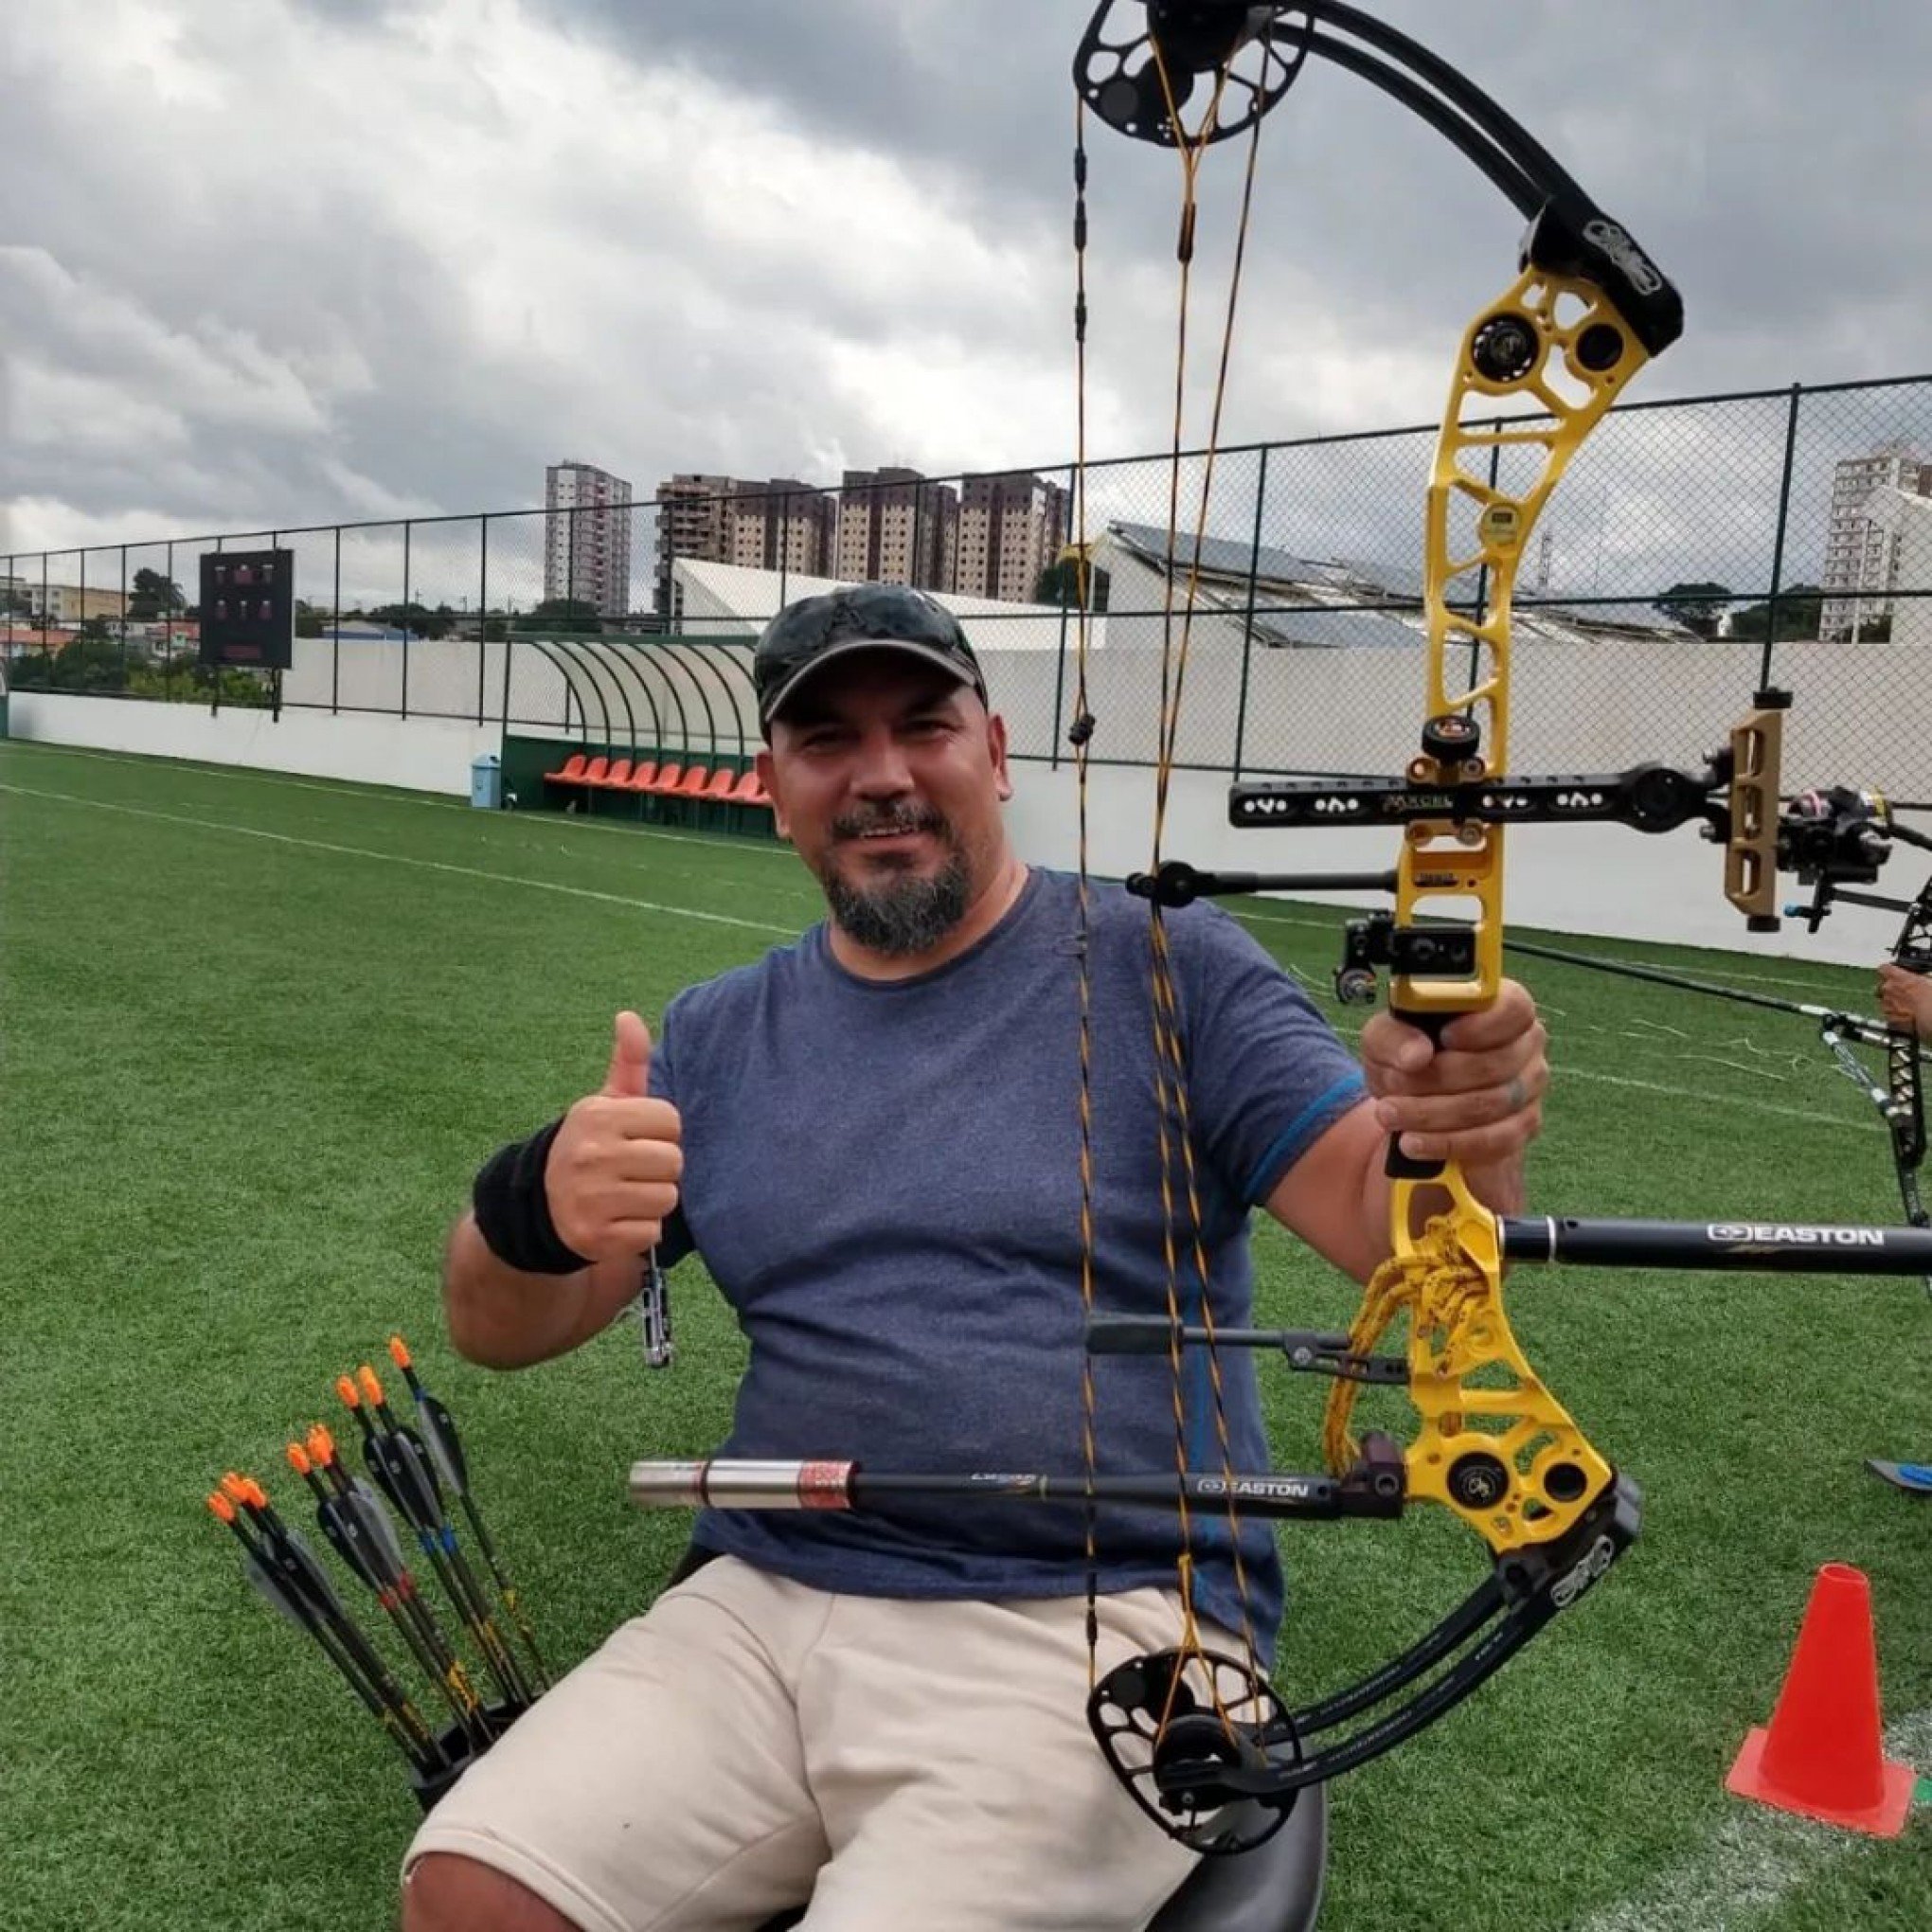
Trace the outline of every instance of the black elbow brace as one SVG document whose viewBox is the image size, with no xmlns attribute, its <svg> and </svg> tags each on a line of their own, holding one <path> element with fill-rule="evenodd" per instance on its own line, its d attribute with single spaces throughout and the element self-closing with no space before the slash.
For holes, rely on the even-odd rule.
<svg viewBox="0 0 1932 1932">
<path fill-rule="evenodd" d="M 506 1264 L 523 1272 L 558 1275 L 572 1273 L 590 1265 L 588 1259 L 576 1253 L 561 1239 L 550 1215 L 545 1178 L 549 1149 L 564 1122 L 561 1117 L 527 1139 L 504 1147 L 480 1169 L 473 1187 L 472 1203 L 477 1228 L 490 1251 Z"/>
</svg>

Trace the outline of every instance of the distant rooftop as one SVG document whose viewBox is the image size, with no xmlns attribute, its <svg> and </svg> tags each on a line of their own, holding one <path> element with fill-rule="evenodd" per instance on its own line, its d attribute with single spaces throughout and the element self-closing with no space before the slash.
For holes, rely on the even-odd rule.
<svg viewBox="0 0 1932 1932">
<path fill-rule="evenodd" d="M 1252 624 L 1256 639 L 1278 648 L 1414 648 L 1423 637 L 1422 573 L 1405 565 L 1304 558 L 1285 549 L 1208 535 L 1199 541 L 1200 598 L 1213 608 L 1232 615 L 1245 614 L 1251 577 L 1259 609 Z M 1518 637 L 1574 643 L 1613 636 L 1691 635 L 1639 601 L 1581 610 L 1553 603 L 1514 610 L 1514 627 Z M 1156 572 L 1165 574 L 1171 550 L 1166 528 L 1127 521 L 1109 522 L 1106 536 Z M 1186 531 L 1171 546 L 1175 571 L 1183 580 L 1193 564 L 1196 539 Z"/>
</svg>

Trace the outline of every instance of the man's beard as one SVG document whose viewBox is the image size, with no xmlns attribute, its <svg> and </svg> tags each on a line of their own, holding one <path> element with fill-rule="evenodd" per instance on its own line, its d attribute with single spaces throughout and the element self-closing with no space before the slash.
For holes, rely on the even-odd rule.
<svg viewBox="0 0 1932 1932">
<path fill-rule="evenodd" d="M 925 876 L 908 871 L 888 875 L 866 888 L 852 885 L 830 856 L 819 875 L 832 920 L 851 940 L 869 951 L 892 957 L 913 957 L 932 949 L 961 922 L 971 903 L 971 876 L 965 853 L 949 824 L 938 813 L 929 809 L 843 818 L 832 827 L 835 840 L 859 843 L 868 832 L 921 830 L 938 836 L 946 847 L 946 861 L 936 874 Z"/>
</svg>

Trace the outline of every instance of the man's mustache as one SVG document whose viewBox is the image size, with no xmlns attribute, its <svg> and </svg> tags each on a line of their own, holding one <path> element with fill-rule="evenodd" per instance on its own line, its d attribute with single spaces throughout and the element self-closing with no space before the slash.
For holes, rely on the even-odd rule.
<svg viewBox="0 0 1932 1932">
<path fill-rule="evenodd" d="M 834 821 L 832 829 L 835 837 L 843 840 L 857 839 L 872 834 L 931 832 L 942 834 L 947 828 L 944 817 L 931 806 L 843 815 Z"/>
</svg>

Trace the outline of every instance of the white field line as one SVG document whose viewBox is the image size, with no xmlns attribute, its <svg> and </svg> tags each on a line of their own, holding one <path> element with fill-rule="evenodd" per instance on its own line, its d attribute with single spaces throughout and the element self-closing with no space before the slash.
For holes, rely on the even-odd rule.
<svg viewBox="0 0 1932 1932">
<path fill-rule="evenodd" d="M 463 802 L 453 795 L 428 795 L 375 786 L 304 778 L 290 774 L 206 764 L 192 760 L 165 759 L 157 755 L 121 754 L 21 740 L 9 742 L 9 750 L 27 745 L 35 756 L 60 757 L 184 773 L 191 777 L 269 785 L 279 789 L 320 793 L 385 805 L 399 804 L 445 810 Z M 642 824 L 615 824 L 575 814 L 518 814 L 502 811 L 469 821 L 472 825 L 549 831 L 561 824 L 580 830 L 644 837 L 671 843 L 790 858 L 791 848 L 783 843 L 766 845 Z"/>
<path fill-rule="evenodd" d="M 1727 1798 L 1726 1815 L 1701 1850 L 1630 1897 L 1583 1921 L 1578 1932 L 1739 1932 L 1761 1922 L 1789 1895 L 1834 1865 L 1872 1855 L 1887 1842 L 1773 1810 L 1747 1800 Z M 1922 1769 L 1932 1764 L 1932 1709 L 1920 1709 L 1891 1723 L 1883 1734 L 1886 1757 Z"/>
<path fill-rule="evenodd" d="M 795 939 L 801 929 L 600 891 L 553 881 L 506 874 L 452 863 L 335 843 L 124 804 L 0 783 L 0 793 L 39 798 L 191 828 L 252 838 L 285 846 L 559 894 L 668 916 Z"/>
<path fill-rule="evenodd" d="M 1688 1091 L 1661 1083 L 1562 1064 L 1555 1069 L 1551 1078 L 1556 1082 L 1582 1081 L 1636 1090 L 1676 1099 L 1691 1099 L 1737 1108 L 1755 1117 L 1769 1115 L 1820 1126 L 1843 1128 L 1862 1133 L 1884 1133 L 1883 1124 L 1877 1121 L 1852 1120 L 1758 1100 Z"/>
<path fill-rule="evenodd" d="M 803 928 L 779 925 L 538 879 L 252 828 L 145 808 L 0 782 L 0 793 L 39 798 L 192 828 L 259 839 L 283 845 L 554 893 L 648 912 L 796 939 Z M 1566 1066 L 1560 1077 L 1649 1092 L 1675 1100 L 1733 1109 L 1754 1115 L 1776 1115 L 1815 1125 L 1869 1133 L 1878 1127 L 1803 1110 Z"/>
<path fill-rule="evenodd" d="M 1740 1110 L 1754 1116 L 1774 1116 L 1827 1128 L 1845 1129 L 1862 1134 L 1885 1132 L 1881 1122 L 1847 1118 L 1771 1102 L 1699 1090 L 1686 1090 L 1668 1084 L 1579 1067 L 1562 1062 L 1552 1068 L 1552 1082 L 1556 1084 L 1577 1081 L 1644 1092 L 1670 1099 Z M 1353 1045 L 1359 1042 L 1360 1029 L 1331 1021 L 1339 1036 Z"/>
<path fill-rule="evenodd" d="M 64 757 L 151 768 L 164 762 L 169 769 L 232 782 L 250 782 L 390 804 L 395 802 L 447 810 L 455 800 L 445 796 L 426 796 L 374 787 L 310 779 L 284 774 L 49 744 L 34 741 L 14 741 L 16 744 L 30 746 L 34 755 Z M 484 821 L 492 827 L 550 827 L 549 821 L 557 818 L 579 830 L 751 853 L 760 856 L 790 857 L 790 846 L 756 844 L 640 824 L 612 824 L 582 815 L 492 814 Z M 1782 988 L 1811 994 L 1811 1004 L 1836 1007 L 1835 989 L 1821 987 L 1817 981 L 1721 968 L 1726 980 L 1744 987 Z M 1333 923 L 1263 911 L 1258 903 L 1240 907 L 1239 917 L 1247 921 L 1325 933 L 1334 931 Z M 1574 936 L 1579 945 L 1589 943 L 1589 936 Z M 1612 963 L 1647 964 L 1651 962 L 1616 960 Z"/>
<path fill-rule="evenodd" d="M 135 754 L 120 754 L 22 740 L 12 743 L 29 747 L 34 755 L 65 757 L 150 768 L 163 762 L 170 769 L 222 780 L 258 783 L 380 802 L 447 808 L 457 800 L 443 795 L 430 796 L 371 786 L 301 778 L 294 775 L 223 766 Z M 487 818 L 488 825 L 530 827 L 558 818 L 579 830 L 755 853 L 760 856 L 790 857 L 788 846 L 755 844 L 660 827 L 613 823 L 576 814 L 495 814 Z M 1779 987 L 1811 992 L 1814 1004 L 1834 1005 L 1833 989 L 1821 988 L 1816 981 L 1722 968 L 1725 979 L 1745 986 Z M 1333 924 L 1260 909 L 1266 900 L 1241 907 L 1238 917 L 1259 923 L 1330 933 Z M 1579 945 L 1590 943 L 1590 936 L 1573 936 Z M 1645 960 L 1622 961 L 1611 956 L 1614 963 L 1650 964 Z"/>
</svg>

